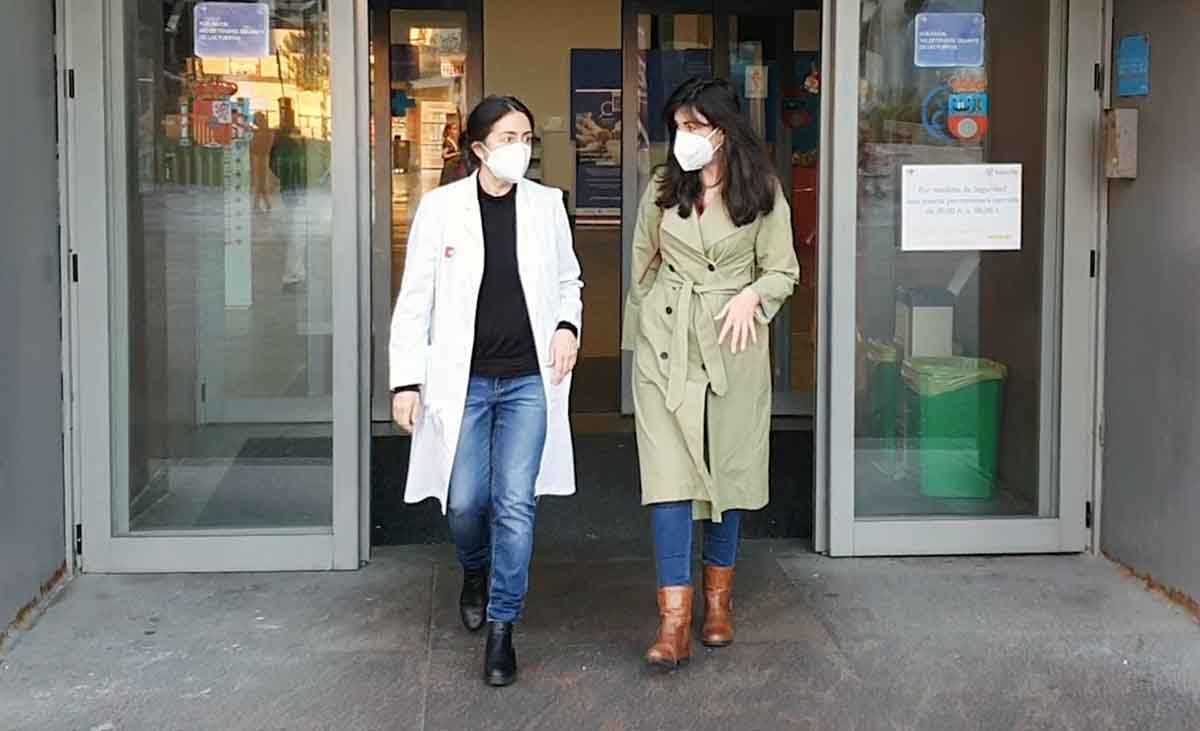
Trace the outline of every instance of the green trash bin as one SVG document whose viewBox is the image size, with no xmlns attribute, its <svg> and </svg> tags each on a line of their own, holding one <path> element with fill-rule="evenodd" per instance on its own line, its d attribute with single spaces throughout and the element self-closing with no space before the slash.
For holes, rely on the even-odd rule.
<svg viewBox="0 0 1200 731">
<path fill-rule="evenodd" d="M 868 408 L 866 429 L 869 437 L 880 440 L 883 451 L 894 451 L 896 447 L 900 392 L 900 369 L 897 352 L 894 346 L 875 339 L 868 339 L 865 344 L 865 352 Z"/>
<path fill-rule="evenodd" d="M 920 491 L 924 496 L 943 498 L 990 498 L 993 493 L 997 472 L 999 439 L 1002 419 L 1005 366 L 990 360 L 959 357 L 913 358 L 903 364 L 902 373 L 908 396 L 908 448 L 916 453 Z"/>
</svg>

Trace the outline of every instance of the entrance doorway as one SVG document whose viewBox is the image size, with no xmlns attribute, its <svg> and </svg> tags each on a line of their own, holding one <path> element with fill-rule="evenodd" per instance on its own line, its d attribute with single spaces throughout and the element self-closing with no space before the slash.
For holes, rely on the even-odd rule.
<svg viewBox="0 0 1200 731">
<path fill-rule="evenodd" d="M 832 14 L 823 2 L 629 0 L 620 6 L 622 287 L 600 280 L 617 304 L 628 285 L 627 257 L 635 206 L 655 167 L 668 158 L 667 133 L 658 111 L 676 84 L 693 75 L 724 75 L 740 90 L 744 111 L 768 144 L 792 208 L 802 284 L 771 330 L 777 426 L 815 422 L 820 439 L 780 444 L 775 454 L 811 454 L 817 460 L 773 466 L 773 506 L 810 491 L 815 470 L 817 548 L 841 554 L 1064 550 L 1083 546 L 1081 513 L 1089 490 L 1086 461 L 1063 462 L 1063 453 L 1088 454 L 1089 414 L 1077 401 L 1083 387 L 1063 372 L 1090 374 L 1094 293 L 1067 262 L 1095 245 L 1095 228 L 1068 212 L 1094 208 L 1095 182 L 1077 173 L 1091 169 L 1095 129 L 1085 123 L 1097 103 L 1082 72 L 1092 61 L 1088 22 L 1100 16 L 1095 6 L 1036 0 L 1011 9 L 977 0 L 868 0 Z M 1016 236 L 1008 247 L 972 240 L 970 230 L 931 252 L 908 240 L 902 173 L 933 176 L 935 186 L 954 186 L 954 175 L 992 175 L 1020 170 L 1012 210 Z M 921 46 L 920 24 L 954 25 L 954 43 L 977 50 L 974 57 Z M 519 53 L 496 72 L 484 61 L 488 88 L 508 91 L 516 69 L 528 76 L 546 64 L 523 64 Z M 591 238 L 600 252 L 611 239 L 577 225 L 577 240 L 590 288 L 604 270 L 588 258 Z M 928 381 L 947 369 L 962 369 L 977 388 L 953 388 L 958 405 Z M 578 166 L 594 163 L 577 155 L 567 203 L 593 217 Z M 541 129 L 547 162 L 563 126 L 552 110 Z M 631 412 L 627 355 L 621 366 L 621 412 Z M 613 316 L 619 304 L 597 307 L 587 305 L 589 324 Z M 948 403 L 947 422 L 938 421 L 937 406 Z M 580 376 L 581 391 L 597 380 Z M 505 51 L 525 45 L 501 42 Z"/>
<path fill-rule="evenodd" d="M 444 133 L 461 122 L 483 93 L 512 93 L 529 103 L 537 118 L 532 179 L 563 189 L 584 278 L 584 345 L 575 376 L 571 405 L 583 493 L 570 501 L 544 501 L 545 523 L 568 526 L 601 542 L 628 544 L 646 539 L 638 496 L 636 451 L 622 385 L 627 377 L 619 345 L 629 221 L 651 167 L 666 160 L 665 129 L 658 118 L 668 93 L 689 75 L 722 74 L 738 80 L 745 112 L 767 141 L 795 213 L 796 249 L 803 266 L 803 284 L 772 330 L 778 422 L 774 437 L 773 508 L 746 521 L 748 536 L 808 537 L 812 530 L 817 339 L 817 187 L 821 112 L 818 86 L 822 18 L 812 0 L 781 5 L 767 2 L 673 10 L 608 0 L 539 0 L 514 15 L 489 2 L 373 0 L 371 8 L 375 206 L 373 342 L 375 440 L 372 497 L 374 541 L 388 543 L 446 539 L 444 521 L 433 505 L 402 505 L 406 440 L 391 432 L 386 381 L 387 323 L 402 272 L 407 226 L 421 194 L 449 179 L 443 149 L 454 152 Z M 649 67 L 650 85 L 629 87 L 629 69 L 638 61 Z M 569 543 L 584 539 L 564 532 L 547 540 Z"/>
</svg>

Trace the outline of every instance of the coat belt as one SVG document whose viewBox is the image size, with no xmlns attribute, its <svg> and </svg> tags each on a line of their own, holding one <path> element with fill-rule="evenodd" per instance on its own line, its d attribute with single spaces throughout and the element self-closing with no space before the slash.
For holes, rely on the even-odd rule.
<svg viewBox="0 0 1200 731">
<path fill-rule="evenodd" d="M 680 287 L 675 309 L 672 337 L 668 352 L 669 372 L 666 405 L 671 412 L 677 412 L 684 400 L 689 358 L 689 332 L 692 321 L 693 302 L 697 301 L 703 317 L 696 327 L 696 335 L 702 362 L 707 373 L 712 391 L 720 397 L 726 394 L 728 383 L 724 361 L 720 353 L 718 344 L 719 324 L 715 319 L 716 313 L 710 312 L 704 303 L 703 294 L 720 294 L 735 295 L 751 284 L 750 278 L 730 278 L 698 283 L 664 267 L 659 275 L 669 283 Z"/>
</svg>

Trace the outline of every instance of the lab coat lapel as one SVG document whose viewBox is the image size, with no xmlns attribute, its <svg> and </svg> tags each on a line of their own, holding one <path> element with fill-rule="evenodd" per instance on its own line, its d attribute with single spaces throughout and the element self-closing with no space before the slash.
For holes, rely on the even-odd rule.
<svg viewBox="0 0 1200 731">
<path fill-rule="evenodd" d="M 539 355 L 544 356 L 548 345 L 543 342 L 541 323 L 543 294 L 542 261 L 542 243 L 538 233 L 542 228 L 536 224 L 537 208 L 533 199 L 533 193 L 528 184 L 517 184 L 516 201 L 517 251 L 519 272 Z"/>
<path fill-rule="evenodd" d="M 464 243 L 474 249 L 482 250 L 484 243 L 478 188 L 477 172 L 468 177 L 460 187 L 461 203 L 463 207 L 463 220 L 466 236 Z"/>
<path fill-rule="evenodd" d="M 472 341 L 479 289 L 482 282 L 484 262 L 484 242 L 476 174 L 450 185 L 454 197 L 443 211 L 443 215 L 455 216 L 460 219 L 446 225 L 445 232 L 443 260 L 448 268 L 446 274 L 448 283 L 453 283 L 448 290 L 454 293 L 453 314 L 446 322 L 456 322 L 452 332 L 434 333 L 442 338 L 461 342 L 467 348 Z"/>
</svg>

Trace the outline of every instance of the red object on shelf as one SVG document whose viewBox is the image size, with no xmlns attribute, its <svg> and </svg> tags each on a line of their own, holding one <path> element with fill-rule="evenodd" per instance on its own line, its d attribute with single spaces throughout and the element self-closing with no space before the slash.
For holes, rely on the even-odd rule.
<svg viewBox="0 0 1200 731">
<path fill-rule="evenodd" d="M 795 243 L 798 248 L 802 246 L 816 247 L 818 196 L 818 169 L 814 167 L 801 167 L 797 166 L 792 168 L 792 202 Z"/>
<path fill-rule="evenodd" d="M 792 171 L 792 208 L 794 244 L 801 267 L 801 281 L 806 286 L 813 287 L 816 283 L 816 259 L 818 228 L 818 167 L 793 166 Z"/>
</svg>

